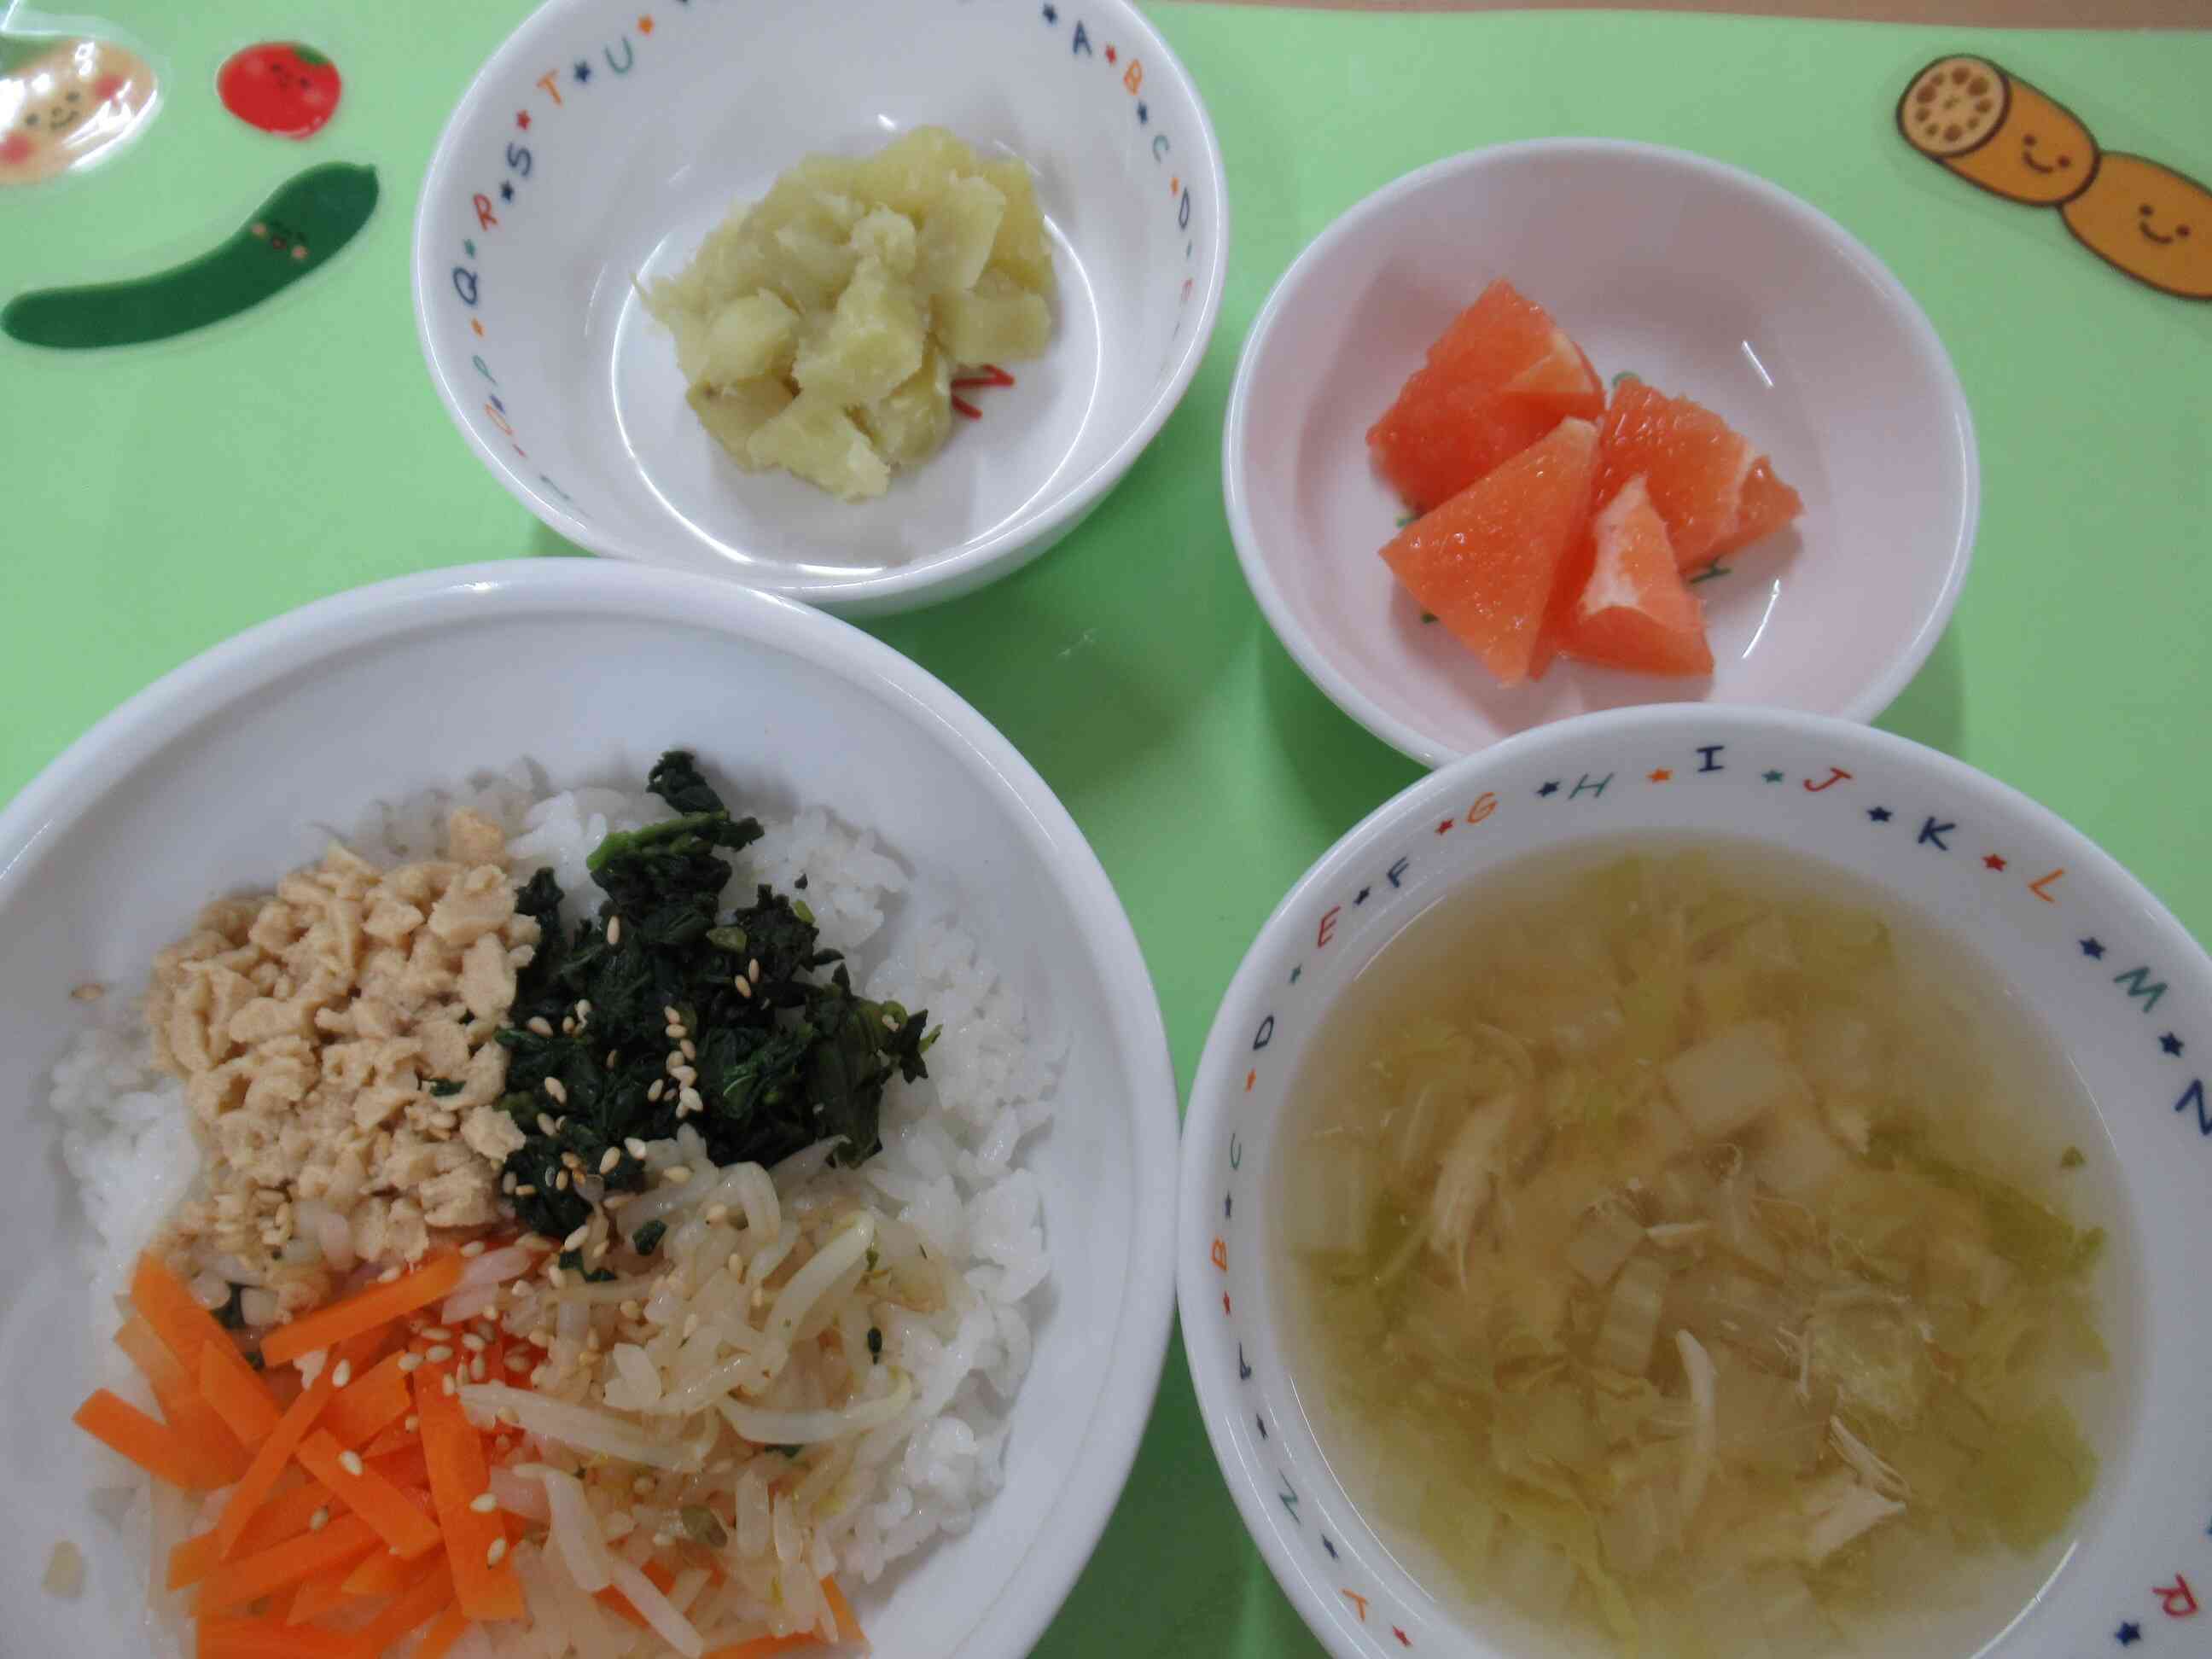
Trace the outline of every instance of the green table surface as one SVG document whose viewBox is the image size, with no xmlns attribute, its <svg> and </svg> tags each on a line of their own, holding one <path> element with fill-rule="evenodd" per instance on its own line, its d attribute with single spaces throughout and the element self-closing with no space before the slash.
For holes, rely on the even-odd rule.
<svg viewBox="0 0 2212 1659">
<path fill-rule="evenodd" d="M 1650 15 L 1379 15 L 1160 5 L 1154 15 L 1207 97 L 1227 156 L 1235 246 L 1218 334 L 1185 402 L 1123 484 L 1085 526 L 1038 563 L 968 600 L 870 626 L 967 696 L 1030 757 L 1091 838 L 1130 913 L 1161 994 L 1179 1075 L 1187 1085 L 1218 996 L 1259 923 L 1289 884 L 1343 830 L 1418 775 L 1314 690 L 1271 635 L 1237 571 L 1219 500 L 1219 433 L 1240 342 L 1273 283 L 1308 240 L 1359 198 L 1414 166 L 1481 143 L 1553 133 L 1620 136 L 1686 146 L 1765 173 L 1841 219 L 1919 296 L 1954 357 L 1978 422 L 1984 496 L 1975 568 L 1949 633 L 1882 725 L 1960 755 L 2055 808 L 2121 858 L 2201 936 L 2212 927 L 2212 863 L 2205 859 L 2206 619 L 2212 617 L 2212 310 L 2132 285 L 2072 245 L 2054 216 L 1988 198 L 1905 150 L 1888 112 L 1911 71 L 1943 51 L 1981 52 L 2069 103 L 2105 143 L 2212 177 L 2212 35 L 2020 34 Z M 436 402 L 416 346 L 406 277 L 417 184 L 448 109 L 528 0 L 348 8 L 330 0 L 106 0 L 165 70 L 167 106 L 133 152 L 62 186 L 0 192 L 0 294 L 156 267 L 235 226 L 274 183 L 313 159 L 374 161 L 387 194 L 362 240 L 282 303 L 186 343 L 147 350 L 60 356 L 0 343 L 0 799 L 131 693 L 210 644 L 296 605 L 379 578 L 466 560 L 564 551 L 471 457 Z M 1316 1652 L 1242 1528 L 1210 1453 L 1178 1345 L 1133 1475 L 1101 1547 L 1039 1651 L 1054 1655 Z M 349 90 L 337 121 L 301 149 L 248 131 L 212 97 L 214 70 L 228 51 L 268 38 L 310 40 L 342 64 Z"/>
</svg>

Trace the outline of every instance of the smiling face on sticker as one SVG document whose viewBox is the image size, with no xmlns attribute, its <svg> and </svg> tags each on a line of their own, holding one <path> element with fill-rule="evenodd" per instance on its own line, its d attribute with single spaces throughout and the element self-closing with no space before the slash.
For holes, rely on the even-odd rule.
<svg viewBox="0 0 2212 1659">
<path fill-rule="evenodd" d="M 2028 205 L 2057 205 L 2081 191 L 2094 173 L 2100 151 L 2085 126 L 2063 106 L 1984 58 L 1955 56 L 1933 63 L 1914 77 L 1898 105 L 1899 129 L 1913 147 L 1988 191 Z"/>
<path fill-rule="evenodd" d="M 112 149 L 133 133 L 153 106 L 156 82 L 151 68 L 133 52 L 108 42 L 80 40 L 63 42 L 17 63 L 0 76 L 0 186 L 33 184 L 88 164 Z"/>
<path fill-rule="evenodd" d="M 2191 178 L 2131 154 L 2106 155 L 2091 187 L 2060 210 L 2069 229 L 2083 245 L 2120 270 L 2150 286 L 2182 297 L 2212 300 L 2212 192 Z"/>
</svg>

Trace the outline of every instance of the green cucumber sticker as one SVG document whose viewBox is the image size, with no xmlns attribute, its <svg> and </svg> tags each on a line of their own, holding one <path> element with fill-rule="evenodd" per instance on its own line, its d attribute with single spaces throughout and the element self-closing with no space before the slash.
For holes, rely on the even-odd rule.
<svg viewBox="0 0 2212 1659">
<path fill-rule="evenodd" d="M 20 295 L 0 308 L 0 332 L 28 344 L 62 349 L 83 349 L 144 343 L 173 337 L 231 318 L 273 296 L 329 261 L 356 235 L 371 217 L 380 197 L 376 173 L 368 166 L 332 162 L 304 170 L 273 193 L 240 230 L 207 253 L 156 274 L 107 283 L 38 290 Z"/>
</svg>

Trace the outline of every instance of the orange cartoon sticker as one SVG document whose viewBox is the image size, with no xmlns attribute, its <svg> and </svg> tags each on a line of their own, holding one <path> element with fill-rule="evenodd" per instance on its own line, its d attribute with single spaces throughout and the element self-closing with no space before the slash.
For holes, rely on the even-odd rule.
<svg viewBox="0 0 2212 1659">
<path fill-rule="evenodd" d="M 2105 154 L 2090 187 L 2062 206 L 2061 213 L 2068 229 L 2085 246 L 2131 276 L 2166 293 L 2197 300 L 2212 299 L 2212 192 L 2197 181 L 2155 162 L 2123 152 Z"/>
<path fill-rule="evenodd" d="M 2028 206 L 2057 208 L 2073 237 L 2116 268 L 2155 289 L 2183 298 L 2212 299 L 2212 191 L 2176 170 L 2139 156 L 2103 151 L 2085 125 L 2063 105 L 1988 59 L 1954 54 L 1930 62 L 1910 79 L 1895 107 L 1897 130 L 1916 151 L 1992 194 Z"/>
</svg>

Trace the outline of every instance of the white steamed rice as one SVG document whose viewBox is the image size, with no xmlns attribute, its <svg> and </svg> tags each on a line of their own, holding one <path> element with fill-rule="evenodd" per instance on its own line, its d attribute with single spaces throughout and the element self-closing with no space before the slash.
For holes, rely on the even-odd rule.
<svg viewBox="0 0 2212 1659">
<path fill-rule="evenodd" d="M 890 950 L 874 941 L 908 892 L 908 876 L 866 830 L 843 826 L 818 807 L 784 821 L 764 821 L 764 838 L 737 856 L 725 906 L 749 902 L 761 881 L 790 892 L 801 875 L 825 945 L 847 952 L 862 994 L 925 1009 L 943 1030 L 924 1082 L 892 1085 L 882 1116 L 884 1149 L 862 1177 L 970 1283 L 980 1304 L 945 1330 L 916 1320 L 889 1334 L 896 1362 L 914 1376 L 915 1398 L 872 1489 L 835 1530 L 835 1568 L 868 1581 L 940 1533 L 961 1533 L 1001 1482 L 1008 1414 L 1032 1352 L 1034 1310 L 1024 1305 L 1048 1275 L 1040 1187 L 1021 1159 L 1035 1133 L 1048 1121 L 1058 1060 L 1030 1036 L 1021 999 L 958 927 L 925 916 Z M 93 1226 L 88 1255 L 94 1333 L 112 1334 L 133 1261 L 191 1186 L 199 1164 L 179 1083 L 155 1071 L 136 997 L 110 996 L 52 1073 L 52 1107 L 62 1122 L 62 1152 Z M 592 787 L 547 794 L 521 765 L 459 791 L 432 791 L 372 811 L 347 839 L 363 855 L 388 863 L 441 855 L 447 815 L 467 805 L 503 826 L 518 875 L 550 866 L 564 890 L 572 921 L 598 904 L 584 860 L 609 830 L 634 829 L 671 815 L 656 798 Z M 151 1403 L 107 1342 L 103 1380 Z M 205 895 L 179 895 L 175 931 L 184 932 Z M 126 1485 L 136 1471 L 110 1457 L 102 1484 Z M 125 1534 L 145 1539 L 143 1507 L 136 1506 Z"/>
</svg>

